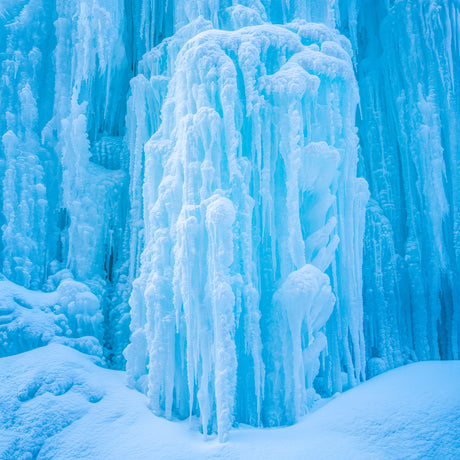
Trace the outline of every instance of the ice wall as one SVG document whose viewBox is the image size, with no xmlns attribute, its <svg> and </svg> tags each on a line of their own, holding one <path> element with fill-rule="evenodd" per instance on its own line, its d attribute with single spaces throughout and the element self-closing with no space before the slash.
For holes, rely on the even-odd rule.
<svg viewBox="0 0 460 460">
<path fill-rule="evenodd" d="M 55 173 L 49 160 L 53 153 L 46 150 L 40 141 L 40 131 L 43 127 L 42 117 L 51 117 L 51 109 L 41 102 L 40 95 L 45 100 L 49 94 L 48 89 L 44 81 L 44 72 L 50 61 L 50 55 L 46 51 L 47 36 L 50 31 L 46 19 L 46 14 L 41 2 L 19 2 L 9 1 L 2 4 L 0 35 L 1 68 L 2 76 L 0 85 L 1 101 L 0 131 L 1 139 L 1 169 L 2 185 L 1 189 L 2 211 L 1 215 L 2 233 L 1 256 L 3 273 L 12 280 L 24 286 L 38 289 L 46 279 L 47 264 L 54 255 L 48 255 L 48 235 L 47 220 L 50 210 L 50 197 L 45 186 L 46 176 Z M 52 83 L 53 73 L 50 78 Z"/>
<path fill-rule="evenodd" d="M 114 287 L 122 276 L 117 270 L 127 258 L 126 220 L 129 204 L 123 197 L 126 189 L 129 164 L 123 138 L 125 129 L 126 93 L 130 76 L 129 61 L 125 51 L 125 20 L 123 2 L 102 1 L 50 1 L 44 0 L 8 1 L 0 6 L 1 37 L 0 46 L 2 71 L 0 128 L 2 139 L 0 174 L 2 178 L 2 248 L 1 255 L 2 271 L 9 279 L 27 288 L 38 289 L 45 285 L 49 277 L 64 269 L 70 269 L 76 279 L 87 283 L 99 299 L 101 312 L 106 318 L 106 348 L 114 348 L 111 329 L 119 330 L 122 312 L 117 313 L 117 304 L 123 304 L 123 290 Z M 125 298 L 124 336 L 127 330 L 126 302 Z M 122 349 L 115 351 L 120 357 Z"/>
<path fill-rule="evenodd" d="M 458 89 L 460 82 L 459 33 L 459 9 L 457 1 L 417 1 L 397 2 L 391 7 L 384 2 L 362 2 L 359 19 L 359 54 L 358 77 L 361 99 L 361 119 L 359 123 L 363 162 L 372 197 L 367 210 L 364 267 L 365 332 L 368 358 L 380 359 L 380 371 L 416 359 L 459 359 L 459 213 L 459 146 L 458 142 L 460 101 Z"/>
</svg>

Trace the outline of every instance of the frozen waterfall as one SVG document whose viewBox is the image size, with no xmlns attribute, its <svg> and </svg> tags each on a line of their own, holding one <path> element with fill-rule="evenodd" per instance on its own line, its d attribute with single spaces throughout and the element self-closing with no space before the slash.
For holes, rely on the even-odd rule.
<svg viewBox="0 0 460 460">
<path fill-rule="evenodd" d="M 324 393 L 342 390 L 341 362 L 347 362 L 347 385 L 353 385 L 364 378 L 365 357 L 362 330 L 361 266 L 367 184 L 357 177 L 357 138 L 354 120 L 358 97 L 348 40 L 324 26 L 303 22 L 290 23 L 285 26 L 265 25 L 255 13 L 241 7 L 238 21 L 225 23 L 229 29 L 234 29 L 249 17 L 247 27 L 227 31 L 212 29 L 212 23 L 198 18 L 144 57 L 140 66 L 150 80 L 141 98 L 164 92 L 164 78 L 170 78 L 162 107 L 160 126 L 144 147 L 145 159 L 143 199 L 145 228 L 140 275 L 134 283 L 130 304 L 132 308 L 132 340 L 125 353 L 131 383 L 148 393 L 152 410 L 167 417 L 199 415 L 204 432 L 216 430 L 224 436 L 235 421 L 267 425 L 293 422 L 307 410 L 310 399 L 314 400 L 313 381 L 321 369 Z M 339 326 L 329 332 L 324 329 L 331 314 Z M 334 341 L 337 334 L 347 337 L 347 341 Z M 142 125 L 140 136 L 149 128 Z M 133 94 L 140 82 L 135 80 Z"/>
<path fill-rule="evenodd" d="M 416 360 L 460 358 L 460 143 L 460 7 L 456 0 L 1 0 L 0 5 L 0 227 L 0 357 L 56 341 L 104 357 L 107 366 L 127 371 L 129 385 L 146 394 L 152 411 L 171 419 L 194 418 L 205 435 L 217 432 L 222 441 L 238 422 L 262 427 L 292 424 L 310 410 L 318 399 L 349 388 L 378 373 Z"/>
</svg>

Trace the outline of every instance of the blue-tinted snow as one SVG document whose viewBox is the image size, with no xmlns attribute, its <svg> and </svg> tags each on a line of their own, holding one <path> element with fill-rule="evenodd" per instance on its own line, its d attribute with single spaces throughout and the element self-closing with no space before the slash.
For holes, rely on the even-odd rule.
<svg viewBox="0 0 460 460">
<path fill-rule="evenodd" d="M 458 458 L 460 454 L 460 362 L 429 362 L 412 364 L 378 376 L 350 391 L 337 396 L 321 408 L 302 419 L 295 426 L 260 430 L 243 425 L 229 433 L 228 443 L 220 443 L 214 435 L 204 441 L 192 422 L 171 422 L 155 416 L 147 409 L 145 396 L 125 387 L 124 372 L 105 369 L 97 366 L 98 359 L 61 345 L 54 344 L 0 360 L 0 459 L 27 458 L 72 460 L 173 459 L 305 459 L 383 459 Z"/>
</svg>

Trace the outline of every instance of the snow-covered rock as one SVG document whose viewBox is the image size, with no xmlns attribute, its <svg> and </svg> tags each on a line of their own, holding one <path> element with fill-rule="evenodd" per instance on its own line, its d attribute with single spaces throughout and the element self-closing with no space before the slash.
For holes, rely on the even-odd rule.
<svg viewBox="0 0 460 460">
<path fill-rule="evenodd" d="M 38 292 L 29 290 L 4 279 L 0 280 L 0 357 L 14 355 L 55 342 L 64 343 L 86 353 L 102 356 L 101 340 L 102 336 L 102 318 L 97 297 L 90 290 L 87 286 L 70 278 L 63 279 L 55 291 L 47 292 Z"/>
</svg>

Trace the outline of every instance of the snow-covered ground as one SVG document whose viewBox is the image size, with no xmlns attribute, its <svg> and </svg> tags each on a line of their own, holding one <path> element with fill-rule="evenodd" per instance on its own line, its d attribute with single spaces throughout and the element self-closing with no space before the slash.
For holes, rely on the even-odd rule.
<svg viewBox="0 0 460 460">
<path fill-rule="evenodd" d="M 332 458 L 337 459 L 412 459 L 426 458 L 447 459 L 460 458 L 460 361 L 453 361 L 416 363 L 387 372 L 335 398 L 291 427 L 272 429 L 240 428 L 231 431 L 228 442 L 220 444 L 214 436 L 205 440 L 190 421 L 174 423 L 155 416 L 147 409 L 145 396 L 126 387 L 124 373 L 97 366 L 99 358 L 83 354 L 64 345 L 53 343 L 30 351 L 0 359 L 0 459 L 7 459 L 180 459 L 197 458 L 260 459 Z"/>
</svg>

